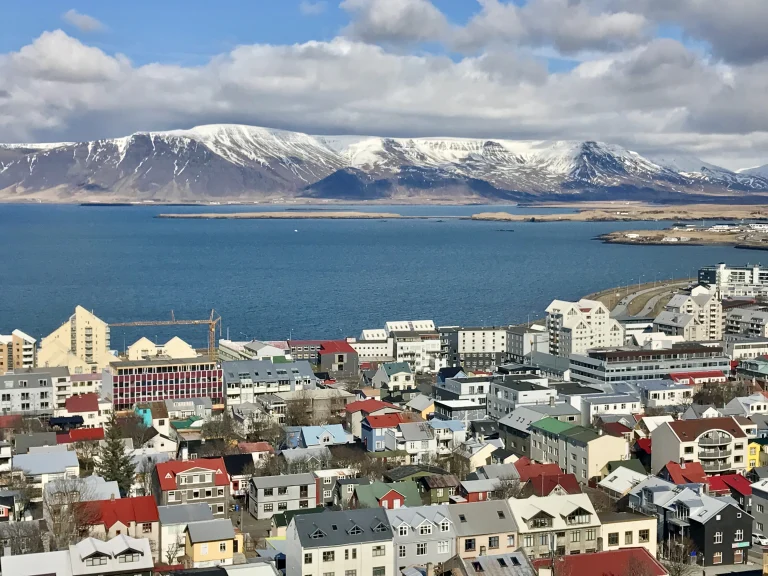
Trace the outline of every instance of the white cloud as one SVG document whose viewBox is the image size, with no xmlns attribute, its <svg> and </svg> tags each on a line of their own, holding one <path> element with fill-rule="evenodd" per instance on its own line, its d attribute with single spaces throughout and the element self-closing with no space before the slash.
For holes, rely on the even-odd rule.
<svg viewBox="0 0 768 576">
<path fill-rule="evenodd" d="M 730 66 L 715 64 L 675 40 L 659 39 L 578 65 L 573 71 L 549 74 L 546 63 L 500 46 L 456 60 L 437 54 L 406 54 L 346 38 L 292 45 L 247 45 L 216 57 L 204 66 L 150 65 L 134 66 L 124 56 L 108 54 L 58 31 L 46 33 L 17 52 L 0 55 L 3 92 L 0 98 L 0 132 L 5 140 L 77 140 L 124 135 L 137 130 L 159 130 L 207 123 L 238 122 L 320 133 L 548 139 L 597 139 L 624 145 L 642 152 L 678 150 L 735 168 L 768 163 L 768 126 L 763 98 L 768 88 L 768 65 Z"/>
<path fill-rule="evenodd" d="M 80 30 L 82 32 L 97 32 L 105 30 L 106 28 L 102 22 L 95 18 L 86 14 L 79 13 L 75 9 L 71 9 L 62 15 L 63 20 Z"/>
<path fill-rule="evenodd" d="M 350 37 L 368 42 L 399 43 L 409 43 L 445 39 L 450 27 L 446 18 L 429 0 L 342 0 L 340 7 L 352 14 L 352 22 L 343 32 Z"/>
<path fill-rule="evenodd" d="M 324 0 L 313 1 L 309 0 L 302 0 L 299 7 L 302 14 L 309 16 L 319 15 L 326 11 L 327 7 L 327 2 Z"/>
</svg>

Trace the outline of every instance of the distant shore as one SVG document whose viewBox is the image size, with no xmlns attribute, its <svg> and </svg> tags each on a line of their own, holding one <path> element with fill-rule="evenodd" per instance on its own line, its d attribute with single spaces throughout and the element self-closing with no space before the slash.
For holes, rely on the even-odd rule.
<svg viewBox="0 0 768 576">
<path fill-rule="evenodd" d="M 768 250 L 768 234 L 753 231 L 747 232 L 718 232 L 683 228 L 675 230 L 629 230 L 613 232 L 600 235 L 596 239 L 608 244 L 671 246 L 730 246 L 741 249 L 760 250 Z"/>
<path fill-rule="evenodd" d="M 327 211 L 298 211 L 294 212 L 253 212 L 231 213 L 209 213 L 187 214 L 159 214 L 155 218 L 178 219 L 292 219 L 375 219 L 430 218 L 415 216 L 404 216 L 393 213 L 377 213 L 346 211 L 333 212 Z"/>
<path fill-rule="evenodd" d="M 763 205 L 755 206 L 718 206 L 694 204 L 692 205 L 664 206 L 631 205 L 607 208 L 603 207 L 592 209 L 584 208 L 575 213 L 565 214 L 511 214 L 507 212 L 488 212 L 476 214 L 470 217 L 474 220 L 489 221 L 543 222 L 573 221 L 592 222 L 627 221 L 667 221 L 728 220 L 768 220 L 768 206 Z"/>
</svg>

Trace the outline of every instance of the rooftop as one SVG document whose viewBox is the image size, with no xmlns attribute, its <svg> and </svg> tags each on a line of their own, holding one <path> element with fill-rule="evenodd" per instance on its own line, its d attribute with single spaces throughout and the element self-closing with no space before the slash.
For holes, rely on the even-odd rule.
<svg viewBox="0 0 768 576">
<path fill-rule="evenodd" d="M 745 438 L 746 435 L 734 417 L 723 417 L 719 418 L 712 418 L 688 420 L 678 420 L 664 424 L 668 425 L 682 442 L 690 442 L 694 441 L 703 434 L 709 431 L 718 430 L 722 430 L 730 434 L 735 438 Z"/>
</svg>

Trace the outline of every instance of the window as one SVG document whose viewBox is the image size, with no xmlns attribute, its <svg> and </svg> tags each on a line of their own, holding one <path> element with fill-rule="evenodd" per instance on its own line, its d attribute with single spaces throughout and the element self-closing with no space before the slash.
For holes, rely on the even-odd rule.
<svg viewBox="0 0 768 576">
<path fill-rule="evenodd" d="M 684 453 L 687 454 L 693 454 L 693 448 L 692 446 L 688 446 L 684 448 Z"/>
<path fill-rule="evenodd" d="M 263 507 L 264 512 L 272 512 L 273 510 L 273 504 L 271 503 L 266 503 L 268 504 L 264 504 Z"/>
<path fill-rule="evenodd" d="M 150 523 L 143 523 L 142 526 L 142 533 L 151 533 L 152 531 L 152 524 Z"/>
<path fill-rule="evenodd" d="M 333 576 L 336 574 L 333 572 L 325 572 L 324 571 L 323 576 Z"/>
<path fill-rule="evenodd" d="M 743 541 L 744 537 L 744 533 L 743 529 L 740 529 L 736 530 L 734 541 L 737 542 Z"/>
<path fill-rule="evenodd" d="M 449 542 L 447 541 L 439 541 L 437 546 L 437 550 L 438 554 L 445 554 L 449 553 Z"/>
<path fill-rule="evenodd" d="M 104 556 L 98 556 L 100 557 L 90 558 L 86 559 L 86 566 L 93 566 L 106 565 L 107 563 L 107 558 Z"/>
<path fill-rule="evenodd" d="M 499 510 L 497 513 L 499 519 L 504 519 L 505 517 L 504 512 Z"/>
<path fill-rule="evenodd" d="M 444 494 L 444 489 L 442 488 L 437 488 L 436 491 L 437 497 L 442 497 Z"/>
<path fill-rule="evenodd" d="M 356 559 L 357 557 L 357 550 L 358 549 L 355 548 L 351 549 L 351 555 L 352 559 Z"/>
<path fill-rule="evenodd" d="M 345 576 L 357 576 L 357 574 L 356 570 L 346 570 L 345 572 Z"/>
<path fill-rule="evenodd" d="M 515 536 L 513 535 L 507 535 L 507 547 L 514 547 L 515 545 Z"/>
<path fill-rule="evenodd" d="M 329 477 L 324 477 L 323 483 L 326 484 L 332 484 L 332 478 L 328 476 Z"/>
<path fill-rule="evenodd" d="M 427 544 L 425 543 L 418 543 L 416 547 L 416 555 L 418 556 L 422 556 L 427 554 Z"/>
<path fill-rule="evenodd" d="M 313 556 L 312 553 L 305 553 L 304 556 L 304 564 L 311 564 Z"/>
<path fill-rule="evenodd" d="M 461 523 L 465 523 L 466 522 L 466 518 L 464 514 L 459 514 L 459 519 Z"/>
<path fill-rule="evenodd" d="M 326 498 L 330 498 L 332 495 L 332 491 L 330 490 L 324 490 L 323 493 L 323 497 Z"/>
<path fill-rule="evenodd" d="M 384 556 L 385 554 L 385 546 L 381 545 L 377 546 L 374 546 L 372 550 L 372 555 L 373 557 L 377 557 Z"/>
<path fill-rule="evenodd" d="M 596 536 L 596 530 L 594 529 L 588 529 L 586 530 L 585 531 L 585 541 L 594 541 Z"/>
<path fill-rule="evenodd" d="M 279 502 L 277 507 L 278 511 L 283 511 L 287 510 L 287 502 Z"/>
<path fill-rule="evenodd" d="M 386 571 L 385 567 L 374 567 L 372 571 L 372 576 L 385 576 L 386 572 Z"/>
<path fill-rule="evenodd" d="M 322 556 L 323 562 L 331 562 L 335 560 L 335 552 L 333 551 L 323 551 Z"/>
<path fill-rule="evenodd" d="M 220 552 L 226 552 L 227 548 L 226 542 L 220 542 L 219 548 Z"/>
<path fill-rule="evenodd" d="M 202 544 L 201 545 L 201 554 L 206 555 L 208 554 L 208 544 L 206 543 Z"/>
<path fill-rule="evenodd" d="M 219 497 L 223 497 L 224 495 L 224 488 L 218 488 L 217 491 L 217 496 Z"/>
<path fill-rule="evenodd" d="M 405 558 L 406 556 L 406 546 L 404 545 L 399 545 L 398 548 L 398 557 L 401 558 Z"/>
<path fill-rule="evenodd" d="M 580 542 L 581 538 L 581 533 L 579 530 L 575 530 L 571 532 L 571 541 L 572 543 L 576 543 Z"/>
<path fill-rule="evenodd" d="M 286 495 L 287 493 L 287 487 L 278 487 L 278 495 Z"/>
<path fill-rule="evenodd" d="M 625 545 L 629 545 L 633 544 L 633 533 L 630 531 L 626 531 L 625 534 Z"/>
<path fill-rule="evenodd" d="M 491 549 L 498 549 L 499 547 L 499 537 L 497 536 L 492 536 L 488 538 L 488 548 Z"/>
<path fill-rule="evenodd" d="M 450 526 L 448 520 L 443 520 L 440 525 L 441 532 L 445 532 L 449 531 Z"/>
<path fill-rule="evenodd" d="M 762 504 L 758 504 L 757 507 L 757 511 L 761 513 L 764 512 L 764 506 Z"/>
<path fill-rule="evenodd" d="M 419 527 L 419 534 L 422 535 L 428 535 L 432 534 L 432 525 L 430 524 L 424 524 Z"/>
<path fill-rule="evenodd" d="M 761 522 L 757 522 L 756 525 L 757 529 L 761 532 L 763 531 L 763 524 Z"/>
<path fill-rule="evenodd" d="M 273 488 L 265 488 L 264 491 L 264 496 L 273 496 Z"/>
<path fill-rule="evenodd" d="M 648 543 L 649 541 L 649 531 L 650 530 L 646 529 L 644 530 L 640 530 L 638 534 L 639 538 L 639 543 Z"/>
<path fill-rule="evenodd" d="M 723 539 L 723 535 L 722 532 L 716 532 L 714 535 L 714 540 L 713 540 L 715 544 L 719 544 L 722 543 Z"/>
<path fill-rule="evenodd" d="M 715 552 L 713 555 L 713 564 L 722 564 L 722 552 Z"/>
<path fill-rule="evenodd" d="M 406 525 L 401 525 L 398 530 L 398 534 L 401 536 L 407 536 L 408 534 L 408 526 Z"/>
<path fill-rule="evenodd" d="M 476 543 L 474 538 L 469 538 L 465 540 L 464 547 L 465 551 L 474 551 L 476 548 Z"/>
<path fill-rule="evenodd" d="M 524 538 L 524 547 L 532 547 L 533 545 L 533 536 L 531 535 L 526 535 Z"/>
<path fill-rule="evenodd" d="M 618 546 L 619 544 L 619 535 L 618 531 L 613 533 L 609 533 L 608 538 L 608 542 L 609 546 Z"/>
</svg>

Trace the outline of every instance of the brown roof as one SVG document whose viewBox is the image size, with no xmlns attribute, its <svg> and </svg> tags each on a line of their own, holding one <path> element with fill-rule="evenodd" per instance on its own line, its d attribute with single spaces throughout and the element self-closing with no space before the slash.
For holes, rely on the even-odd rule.
<svg viewBox="0 0 768 576">
<path fill-rule="evenodd" d="M 436 488 L 459 487 L 459 480 L 455 475 L 449 474 L 439 474 L 422 477 L 420 480 L 424 482 L 430 489 Z"/>
<path fill-rule="evenodd" d="M 712 430 L 722 430 L 730 434 L 736 438 L 745 438 L 746 436 L 736 419 L 732 417 L 723 417 L 719 418 L 711 418 L 688 420 L 679 420 L 668 423 L 670 427 L 682 442 L 691 442 L 697 439 L 700 435 Z"/>
<path fill-rule="evenodd" d="M 138 403 L 137 407 L 141 409 L 149 409 L 153 419 L 168 418 L 168 413 L 167 408 L 164 402 L 160 401 L 144 403 Z"/>
</svg>

